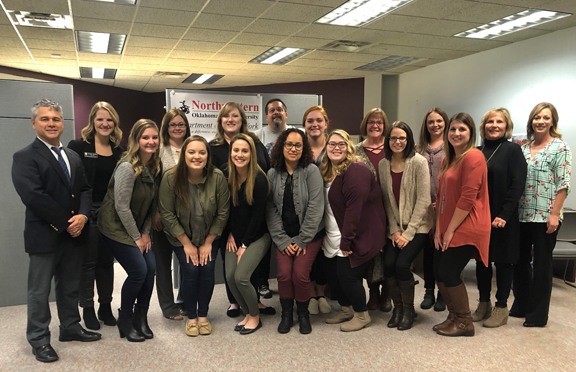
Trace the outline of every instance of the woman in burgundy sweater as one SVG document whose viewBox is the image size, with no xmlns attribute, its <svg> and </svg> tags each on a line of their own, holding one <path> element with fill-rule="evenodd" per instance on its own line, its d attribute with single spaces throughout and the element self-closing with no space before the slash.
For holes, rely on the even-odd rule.
<svg viewBox="0 0 576 372">
<path fill-rule="evenodd" d="M 475 255 L 487 266 L 491 226 L 491 219 L 488 192 L 486 158 L 475 146 L 476 132 L 474 120 L 467 113 L 458 113 L 452 117 L 444 138 L 446 156 L 442 163 L 439 188 L 436 202 L 437 220 L 435 236 L 435 247 L 434 266 L 438 287 L 441 292 L 449 311 L 448 319 L 432 328 L 438 333 L 447 336 L 474 336 L 474 330 L 466 288 L 461 279 L 461 274 L 468 261 Z"/>
<path fill-rule="evenodd" d="M 331 283 L 331 287 L 336 293 L 343 312 L 348 312 L 347 316 L 342 319 L 351 319 L 341 325 L 341 331 L 357 331 L 372 324 L 367 309 L 365 292 L 362 282 L 363 274 L 367 267 L 370 260 L 380 251 L 382 243 L 386 237 L 386 218 L 382 202 L 381 190 L 371 170 L 355 156 L 355 149 L 348 133 L 342 130 L 336 130 L 329 134 L 326 151 L 327 156 L 322 159 L 321 173 L 325 182 L 332 183 L 328 196 L 329 202 L 341 233 L 340 249 L 344 257 L 337 257 L 337 272 L 338 282 Z M 352 317 L 350 306 L 355 310 Z"/>
</svg>

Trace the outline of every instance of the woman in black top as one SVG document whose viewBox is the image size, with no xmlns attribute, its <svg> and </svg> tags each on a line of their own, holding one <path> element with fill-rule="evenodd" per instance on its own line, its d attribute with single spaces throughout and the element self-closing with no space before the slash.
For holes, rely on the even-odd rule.
<svg viewBox="0 0 576 372">
<path fill-rule="evenodd" d="M 489 251 L 489 267 L 485 266 L 481 261 L 477 261 L 476 270 L 477 283 L 480 297 L 478 307 L 472 315 L 473 322 L 488 319 L 483 323 L 484 327 L 493 328 L 507 324 L 508 316 L 507 300 L 510 293 L 513 277 L 513 264 L 517 263 L 519 255 L 519 247 L 520 227 L 518 211 L 518 204 L 523 193 L 526 181 L 527 167 L 520 145 L 507 141 L 512 136 L 513 124 L 508 110 L 504 108 L 495 108 L 485 113 L 480 124 L 480 134 L 484 141 L 480 149 L 487 160 L 489 201 L 492 223 Z M 497 287 L 495 308 L 492 308 L 490 297 L 492 278 L 492 261 L 496 267 L 496 279 Z"/>
<path fill-rule="evenodd" d="M 261 327 L 262 323 L 259 316 L 258 299 L 256 291 L 250 282 L 250 277 L 270 247 L 270 236 L 267 231 L 266 223 L 264 218 L 269 187 L 268 181 L 266 176 L 256 161 L 256 149 L 252 138 L 248 135 L 242 133 L 233 137 L 230 143 L 229 168 L 228 184 L 230 188 L 232 201 L 228 223 L 229 234 L 226 246 L 226 274 L 230 289 L 237 300 L 246 316 L 243 321 L 237 324 L 234 329 L 242 334 L 252 333 Z"/>
<path fill-rule="evenodd" d="M 94 310 L 94 281 L 96 280 L 100 305 L 97 317 L 107 325 L 115 327 L 116 321 L 111 310 L 114 275 L 113 267 L 114 259 L 111 252 L 101 239 L 97 223 L 98 211 L 106 193 L 109 181 L 114 171 L 116 164 L 124 150 L 120 145 L 122 133 L 119 127 L 119 116 L 110 103 L 100 101 L 91 108 L 88 125 L 81 132 L 82 138 L 70 141 L 68 147 L 80 155 L 82 160 L 88 181 L 93 188 L 91 212 L 89 218 L 90 223 L 89 234 L 84 252 L 82 270 L 79 291 L 79 303 L 83 310 L 83 317 L 86 327 L 93 330 L 97 330 L 101 327 Z"/>
<path fill-rule="evenodd" d="M 255 145 L 257 163 L 264 172 L 266 173 L 270 167 L 270 161 L 268 153 L 265 147 L 259 139 L 252 133 L 248 131 L 247 117 L 243 109 L 240 104 L 233 102 L 229 102 L 224 104 L 219 113 L 217 119 L 217 132 L 215 137 L 209 144 L 212 157 L 212 164 L 217 168 L 226 172 L 228 165 L 231 138 L 240 133 L 247 134 L 252 138 Z M 268 278 L 271 256 L 269 249 L 261 263 L 256 270 L 256 273 L 265 272 L 265 275 L 260 275 L 255 274 L 252 279 L 253 284 L 257 289 L 262 283 L 261 276 Z M 228 299 L 230 304 L 226 314 L 230 317 L 236 317 L 240 315 L 239 306 L 225 278 L 225 283 Z M 226 266 L 225 262 L 226 242 L 226 238 L 219 238 L 213 242 L 219 246 L 224 265 L 224 276 L 226 279 Z M 271 315 L 275 315 L 275 309 L 259 303 L 261 313 Z M 228 236 L 228 230 L 221 235 L 224 237 Z"/>
</svg>

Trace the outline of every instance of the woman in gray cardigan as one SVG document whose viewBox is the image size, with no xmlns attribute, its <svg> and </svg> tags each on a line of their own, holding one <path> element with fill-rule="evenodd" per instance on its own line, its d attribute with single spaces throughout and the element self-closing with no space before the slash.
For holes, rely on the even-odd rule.
<svg viewBox="0 0 576 372">
<path fill-rule="evenodd" d="M 316 255 L 321 248 L 322 238 L 318 232 L 324 230 L 321 224 L 324 211 L 323 182 L 318 169 L 313 162 L 312 152 L 306 136 L 300 130 L 291 128 L 281 134 L 271 152 L 271 168 L 268 173 L 271 189 L 271 200 L 269 200 L 266 212 L 267 225 L 276 249 L 278 288 L 282 311 L 282 319 L 278 327 L 278 333 L 288 333 L 293 323 L 293 304 L 296 299 L 300 333 L 306 334 L 312 331 L 309 319 L 310 282 L 309 274 Z"/>
<path fill-rule="evenodd" d="M 384 204 L 388 221 L 388 240 L 385 250 L 384 262 L 386 279 L 394 306 L 392 318 L 388 323 L 388 327 L 400 330 L 406 330 L 411 328 L 415 317 L 414 304 L 414 291 L 415 281 L 410 267 L 414 259 L 420 251 L 433 224 L 433 215 L 430 196 L 430 178 L 426 159 L 414 150 L 415 146 L 412 131 L 406 123 L 398 121 L 393 123 L 387 134 L 384 148 L 386 156 L 379 164 L 379 172 Z"/>
</svg>

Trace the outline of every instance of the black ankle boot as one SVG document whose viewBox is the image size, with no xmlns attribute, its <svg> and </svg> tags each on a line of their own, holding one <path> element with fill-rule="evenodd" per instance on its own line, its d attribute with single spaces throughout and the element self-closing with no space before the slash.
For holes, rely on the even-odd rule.
<svg viewBox="0 0 576 372">
<path fill-rule="evenodd" d="M 421 309 L 428 309 L 432 308 L 433 305 L 434 307 L 435 302 L 434 289 L 427 289 L 426 288 L 425 293 L 423 300 L 420 305 Z"/>
<path fill-rule="evenodd" d="M 388 328 L 396 328 L 400 322 L 402 318 L 403 309 L 401 304 L 400 306 L 395 306 L 393 310 L 392 316 L 387 325 Z"/>
<path fill-rule="evenodd" d="M 110 326 L 116 326 L 116 318 L 113 316 L 110 303 L 106 303 L 108 304 L 100 304 L 98 311 L 98 319 L 102 321 L 105 325 Z"/>
<path fill-rule="evenodd" d="M 93 330 L 99 330 L 100 328 L 100 324 L 96 316 L 95 312 L 94 307 L 84 307 L 83 310 L 83 318 L 86 328 Z"/>
<path fill-rule="evenodd" d="M 145 337 L 141 335 L 134 329 L 133 322 L 133 315 L 131 314 L 123 313 L 118 310 L 119 316 L 118 315 L 117 325 L 119 332 L 120 338 L 125 338 L 130 342 L 141 342 L 145 341 Z"/>
<path fill-rule="evenodd" d="M 297 308 L 297 313 L 299 325 L 299 330 L 301 334 L 308 334 L 312 332 L 312 328 L 310 323 L 308 305 L 309 307 L 309 300 L 302 302 L 296 300 Z"/>
<path fill-rule="evenodd" d="M 149 327 L 147 319 L 147 315 L 148 309 L 142 309 L 136 306 L 134 309 L 134 313 L 133 322 L 134 328 L 139 334 L 143 336 L 147 339 L 153 339 L 153 332 Z"/>
<path fill-rule="evenodd" d="M 282 310 L 281 313 L 281 321 L 278 327 L 278 332 L 283 334 L 288 333 L 293 325 L 293 313 L 294 299 L 280 299 L 281 306 Z"/>
</svg>

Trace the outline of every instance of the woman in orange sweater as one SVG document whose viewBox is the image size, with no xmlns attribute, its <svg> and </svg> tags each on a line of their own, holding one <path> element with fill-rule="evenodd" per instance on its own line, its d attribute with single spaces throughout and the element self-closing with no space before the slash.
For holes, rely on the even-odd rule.
<svg viewBox="0 0 576 372">
<path fill-rule="evenodd" d="M 476 132 L 474 120 L 467 113 L 458 113 L 450 119 L 449 129 L 444 134 L 445 152 L 446 156 L 442 163 L 439 188 L 436 205 L 437 221 L 435 236 L 435 246 L 434 267 L 439 289 L 446 303 L 449 313 L 447 320 L 433 327 L 438 334 L 449 336 L 474 336 L 474 330 L 466 288 L 460 277 L 465 266 L 473 256 L 477 256 L 487 266 L 488 260 L 491 220 L 488 195 L 486 158 L 476 147 Z"/>
</svg>

